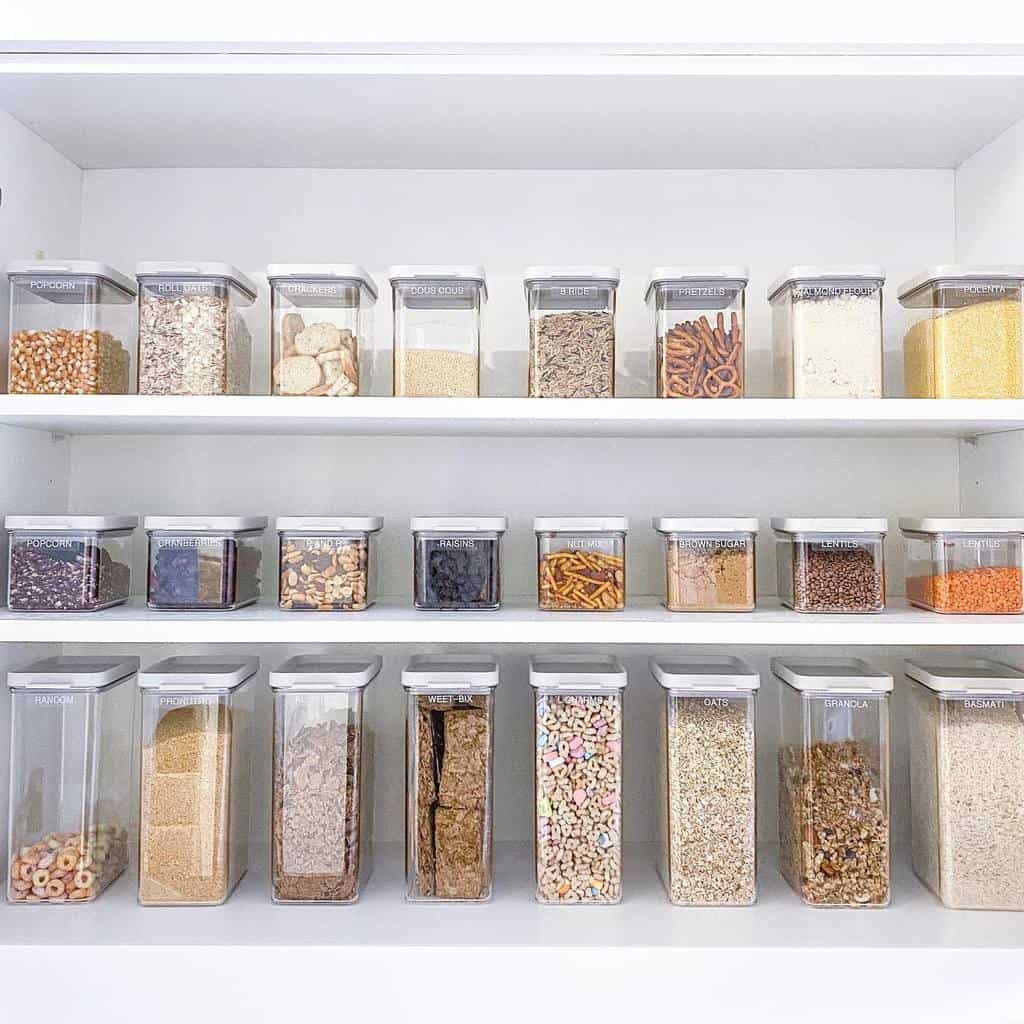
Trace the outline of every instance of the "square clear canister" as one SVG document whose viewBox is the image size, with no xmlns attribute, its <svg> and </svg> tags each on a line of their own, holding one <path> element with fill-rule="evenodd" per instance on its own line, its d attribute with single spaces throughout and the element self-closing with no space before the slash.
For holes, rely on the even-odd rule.
<svg viewBox="0 0 1024 1024">
<path fill-rule="evenodd" d="M 507 528 L 507 518 L 502 516 L 447 517 L 414 517 L 410 522 L 414 544 L 414 605 L 419 610 L 491 610 L 499 608 L 501 600 L 501 539 Z"/>
<path fill-rule="evenodd" d="M 8 390 L 10 394 L 58 394 L 63 395 L 128 394 L 134 386 L 134 328 L 136 285 L 129 278 L 106 264 L 80 260 L 53 262 L 22 260 L 7 265 L 10 292 L 10 336 Z"/>
<path fill-rule="evenodd" d="M 530 659 L 530 682 L 535 692 L 535 835 L 537 899 L 540 903 L 562 905 L 596 905 L 620 903 L 622 896 L 622 792 L 623 692 L 628 680 L 625 670 L 614 656 L 553 654 Z"/>
<path fill-rule="evenodd" d="M 901 518 L 899 522 L 906 546 L 906 594 L 911 604 L 937 612 L 963 614 L 1021 614 L 1024 610 L 1024 518 Z"/>
<path fill-rule="evenodd" d="M 529 321 L 529 396 L 543 398 L 610 398 L 615 396 L 615 304 L 620 272 L 615 266 L 533 266 L 526 269 L 524 279 Z"/>
<path fill-rule="evenodd" d="M 373 791 L 372 776 L 373 742 L 364 707 L 366 688 L 380 672 L 382 658 L 302 655 L 291 658 L 268 676 L 273 697 L 272 896 L 276 903 L 355 903 L 370 872 Z"/>
<path fill-rule="evenodd" d="M 147 598 L 149 608 L 172 610 L 231 610 L 253 603 L 260 598 L 262 582 L 262 540 L 267 518 L 258 516 L 224 516 L 202 517 L 176 516 L 147 516 L 144 520 L 149 548 Z"/>
<path fill-rule="evenodd" d="M 355 265 L 312 264 L 272 264 L 266 269 L 271 293 L 271 330 L 272 336 L 271 393 L 275 395 L 302 395 L 332 397 L 346 397 L 371 394 L 374 356 L 372 317 L 377 295 L 376 285 L 365 269 Z"/>
<path fill-rule="evenodd" d="M 254 657 L 232 659 L 201 655 L 168 658 L 139 673 L 142 707 L 139 903 L 146 905 L 208 905 L 224 903 L 247 870 L 250 821 L 251 736 L 253 709 L 253 679 L 260 665 Z"/>
<path fill-rule="evenodd" d="M 363 611 L 375 603 L 377 587 L 377 548 L 378 535 L 383 526 L 383 518 L 378 516 L 343 516 L 339 517 L 279 517 L 275 523 L 279 538 L 279 606 L 286 610 L 321 611 Z"/>
<path fill-rule="evenodd" d="M 544 516 L 533 520 L 538 550 L 538 606 L 543 611 L 618 611 L 624 609 L 626 590 L 626 539 L 628 519 L 620 516 Z"/>
<path fill-rule="evenodd" d="M 655 318 L 655 340 L 657 355 L 657 396 L 663 398 L 742 398 L 745 390 L 745 288 L 750 275 L 747 268 L 739 266 L 711 266 L 707 267 L 654 267 L 644 297 Z"/>
<path fill-rule="evenodd" d="M 879 398 L 883 396 L 882 287 L 886 278 L 882 266 L 792 266 L 767 292 L 772 312 L 772 341 L 776 396 L 802 398 Z"/>
<path fill-rule="evenodd" d="M 881 613 L 885 607 L 884 540 L 889 526 L 885 518 L 807 518 L 772 518 L 771 525 L 775 532 L 778 597 L 783 604 L 799 612 L 814 613 Z"/>
<path fill-rule="evenodd" d="M 1021 398 L 1024 394 L 1024 335 L 1022 331 L 1022 300 L 1024 296 L 1024 266 L 935 266 L 900 286 L 898 298 L 905 311 L 904 361 L 906 397 L 913 398 Z"/>
<path fill-rule="evenodd" d="M 894 679 L 858 659 L 772 659 L 772 672 L 780 682 L 781 735 L 778 761 L 780 864 L 783 876 L 808 905 L 830 907 L 886 907 L 890 898 L 890 832 L 889 701 Z"/>
<path fill-rule="evenodd" d="M 977 658 L 953 663 L 907 662 L 913 870 L 948 908 L 1024 911 L 1024 673 L 1010 666 Z"/>
<path fill-rule="evenodd" d="M 479 266 L 443 266 L 395 265 L 388 270 L 392 287 L 394 323 L 393 338 L 394 353 L 393 390 L 396 396 L 421 397 L 477 397 L 480 392 L 481 316 L 487 293 L 484 268 Z"/>
<path fill-rule="evenodd" d="M 139 395 L 241 395 L 250 393 L 252 346 L 256 292 L 256 285 L 236 268 L 226 263 L 204 262 L 143 261 L 136 268 L 139 291 Z"/>
<path fill-rule="evenodd" d="M 135 516 L 49 515 L 36 516 L 10 515 L 3 520 L 9 535 L 9 554 L 7 604 L 12 611 L 67 612 L 95 611 L 123 603 L 129 598 L 131 581 L 130 556 L 131 536 L 139 521 Z"/>
<path fill-rule="evenodd" d="M 758 674 L 738 658 L 708 657 L 700 659 L 651 660 L 651 672 L 664 689 L 665 701 L 659 748 L 660 847 L 659 870 L 672 903 L 685 906 L 745 906 L 756 899 L 756 799 L 755 696 L 760 684 Z"/>
<path fill-rule="evenodd" d="M 413 655 L 401 676 L 407 696 L 406 769 L 406 898 L 412 901 L 444 901 L 477 902 L 490 899 L 492 888 L 493 837 L 493 801 L 494 697 L 500 674 L 496 658 L 484 655 Z"/>
<path fill-rule="evenodd" d="M 756 601 L 755 578 L 755 545 L 758 527 L 758 519 L 747 517 L 655 517 L 653 527 L 666 539 L 666 574 L 665 605 L 670 611 L 685 612 L 713 611 L 718 612 L 745 612 L 754 610 Z"/>
<path fill-rule="evenodd" d="M 42 659 L 7 674 L 11 703 L 7 897 L 13 904 L 72 904 L 92 901 L 120 876 L 129 863 L 129 832 L 135 820 L 130 770 L 134 749 L 135 676 L 138 658 L 58 656 Z"/>
</svg>

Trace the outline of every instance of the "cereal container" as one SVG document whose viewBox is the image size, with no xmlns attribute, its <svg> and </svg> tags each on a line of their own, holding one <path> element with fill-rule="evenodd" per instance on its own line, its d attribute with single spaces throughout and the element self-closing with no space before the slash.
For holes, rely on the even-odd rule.
<svg viewBox="0 0 1024 1024">
<path fill-rule="evenodd" d="M 376 516 L 349 516 L 345 517 L 282 517 L 275 520 L 279 539 L 279 606 L 286 610 L 325 611 L 363 611 L 375 603 L 377 586 L 377 535 L 383 526 L 383 518 Z"/>
<path fill-rule="evenodd" d="M 176 516 L 146 516 L 143 523 L 149 539 L 149 561 L 147 599 L 150 608 L 172 610 L 231 610 L 253 603 L 260 598 L 262 578 L 262 537 L 268 519 L 258 516 L 226 516 L 204 517 Z"/>
<path fill-rule="evenodd" d="M 739 612 L 752 611 L 755 606 L 755 543 L 758 526 L 757 518 L 658 517 L 653 520 L 654 529 L 664 535 L 666 540 L 666 587 L 665 606 L 671 611 L 710 611 Z"/>
<path fill-rule="evenodd" d="M 134 384 L 134 308 L 136 287 L 129 278 L 105 264 L 79 260 L 52 262 L 21 260 L 7 266 L 10 291 L 9 394 L 128 394 Z"/>
<path fill-rule="evenodd" d="M 885 518 L 772 518 L 771 525 L 776 535 L 776 556 L 779 600 L 785 605 L 799 612 L 818 613 L 879 613 L 885 608 L 884 539 L 889 526 Z"/>
<path fill-rule="evenodd" d="M 816 398 L 879 398 L 883 396 L 882 289 L 886 275 L 880 266 L 794 266 L 773 284 L 768 294 L 772 312 L 773 356 L 777 397 Z"/>
<path fill-rule="evenodd" d="M 621 816 L 623 691 L 627 682 L 626 671 L 612 656 L 574 654 L 532 657 L 529 679 L 535 690 L 535 779 L 536 825 L 535 836 L 537 901 L 546 904 L 613 904 L 621 901 L 622 853 L 622 821 Z"/>
<path fill-rule="evenodd" d="M 167 658 L 138 674 L 142 700 L 142 738 L 138 900 L 145 905 L 210 905 L 224 903 L 247 870 L 250 817 L 250 744 L 253 708 L 252 681 L 260 665 L 256 658 L 224 658 L 203 655 Z"/>
<path fill-rule="evenodd" d="M 346 397 L 371 393 L 373 358 L 372 315 L 378 289 L 364 268 L 353 265 L 297 265 L 273 264 L 266 268 L 271 295 L 272 362 L 271 394 Z"/>
<path fill-rule="evenodd" d="M 71 904 L 92 901 L 122 874 L 129 861 L 128 837 L 134 806 L 130 772 L 125 769 L 132 759 L 134 734 L 134 680 L 138 658 L 59 656 L 41 659 L 7 675 L 11 697 L 10 768 L 8 847 L 8 900 L 18 904 L 49 903 Z"/>
<path fill-rule="evenodd" d="M 937 612 L 971 614 L 1019 614 L 1024 612 L 1024 581 L 1021 576 L 1024 563 L 1024 518 L 901 518 L 899 523 L 906 545 L 906 593 L 911 604 Z"/>
<path fill-rule="evenodd" d="M 646 302 L 654 313 L 657 357 L 657 396 L 664 398 L 740 398 L 744 396 L 745 380 L 744 298 L 750 271 L 741 266 L 712 266 L 708 267 L 655 267 L 645 293 Z"/>
<path fill-rule="evenodd" d="M 273 697 L 272 897 L 276 903 L 355 903 L 370 871 L 372 820 L 372 733 L 364 721 L 364 691 L 381 670 L 381 657 L 345 657 L 325 655 L 301 655 L 292 658 L 268 675 Z"/>
<path fill-rule="evenodd" d="M 500 543 L 507 526 L 506 517 L 417 517 L 410 520 L 414 543 L 414 604 L 417 609 L 434 610 L 475 610 L 498 609 L 501 598 L 501 576 Z"/>
<path fill-rule="evenodd" d="M 534 266 L 526 269 L 524 282 L 529 320 L 529 396 L 543 398 L 612 398 L 615 393 L 615 303 L 620 271 L 614 266 Z"/>
<path fill-rule="evenodd" d="M 138 264 L 139 304 L 139 393 L 150 395 L 230 395 L 249 394 L 251 385 L 251 355 L 256 285 L 230 264 L 211 262 L 146 261 Z"/>
<path fill-rule="evenodd" d="M 780 858 L 782 875 L 809 906 L 877 907 L 887 905 L 890 897 L 889 752 L 889 699 L 894 679 L 858 659 L 772 660 L 772 672 L 781 682 L 781 737 L 778 764 Z"/>
<path fill-rule="evenodd" d="M 621 611 L 625 604 L 625 550 L 628 521 L 624 516 L 574 517 L 538 517 L 533 521 L 538 547 L 538 602 L 541 610 L 558 611 Z"/>
<path fill-rule="evenodd" d="M 499 676 L 497 659 L 483 655 L 414 655 L 401 675 L 408 702 L 406 752 L 406 897 L 413 901 L 481 901 L 490 899 L 492 886 L 494 695 Z"/>
<path fill-rule="evenodd" d="M 135 516 L 49 515 L 32 516 L 10 515 L 5 517 L 4 526 L 9 531 L 8 606 L 12 611 L 37 611 L 56 612 L 95 611 L 124 603 L 130 595 L 130 546 L 132 534 L 139 521 Z"/>
<path fill-rule="evenodd" d="M 662 806 L 660 872 L 672 903 L 683 906 L 742 906 L 754 903 L 756 896 L 756 819 L 755 698 L 760 676 L 738 658 L 651 660 L 652 674 L 665 690 L 664 716 L 661 727 L 659 786 Z"/>
<path fill-rule="evenodd" d="M 904 345 L 905 394 L 911 398 L 1024 398 L 1024 336 L 1022 332 L 1022 300 L 1024 296 L 1024 266 L 934 266 L 901 286 L 898 299 L 906 311 Z"/>
<path fill-rule="evenodd" d="M 479 266 L 425 266 L 397 265 L 388 269 L 393 295 L 394 327 L 394 395 L 415 397 L 474 397 L 479 396 L 481 315 L 487 292 L 484 268 Z"/>
<path fill-rule="evenodd" d="M 913 869 L 947 907 L 958 909 L 1024 910 L 1024 672 L 993 661 L 971 659 L 953 664 L 907 662 Z"/>
</svg>

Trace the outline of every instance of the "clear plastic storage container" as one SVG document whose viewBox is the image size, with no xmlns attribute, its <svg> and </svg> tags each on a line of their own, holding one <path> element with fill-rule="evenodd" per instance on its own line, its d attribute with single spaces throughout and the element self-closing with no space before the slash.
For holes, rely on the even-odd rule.
<svg viewBox="0 0 1024 1024">
<path fill-rule="evenodd" d="M 524 282 L 529 318 L 529 396 L 544 398 L 612 398 L 615 393 L 615 304 L 620 271 L 614 266 L 534 266 L 526 269 Z"/>
<path fill-rule="evenodd" d="M 906 543 L 906 594 L 911 604 L 937 612 L 967 614 L 1019 614 L 1024 612 L 1024 518 L 900 518 L 899 525 Z"/>
<path fill-rule="evenodd" d="M 858 659 L 772 659 L 772 671 L 781 682 L 781 737 L 778 764 L 780 859 L 782 874 L 806 904 L 817 906 L 877 907 L 888 905 L 890 895 L 889 699 L 894 679 Z"/>
<path fill-rule="evenodd" d="M 8 265 L 7 271 L 10 288 L 10 336 L 8 389 L 10 394 L 51 394 L 70 395 L 130 393 L 133 382 L 133 324 L 136 287 L 129 278 L 103 263 L 79 260 L 52 262 L 21 260 Z"/>
<path fill-rule="evenodd" d="M 916 873 L 948 907 L 959 909 L 1024 910 L 1024 673 L 1009 666 L 986 660 L 970 660 L 954 664 L 937 665 L 907 661 L 913 866 Z"/>
<path fill-rule="evenodd" d="M 654 314 L 657 356 L 657 396 L 664 398 L 743 398 L 745 386 L 745 290 L 749 277 L 747 268 L 739 266 L 710 266 L 706 267 L 654 267 L 644 298 Z"/>
<path fill-rule="evenodd" d="M 538 549 L 538 601 L 540 609 L 552 611 L 618 611 L 625 607 L 625 551 L 628 520 L 621 516 L 573 517 L 539 517 L 534 520 Z"/>
<path fill-rule="evenodd" d="M 498 660 L 484 655 L 413 655 L 401 676 L 408 699 L 406 754 L 406 875 L 407 899 L 415 901 L 480 901 L 489 899 L 492 891 L 494 694 L 499 678 Z"/>
<path fill-rule="evenodd" d="M 506 517 L 415 517 L 410 522 L 414 544 L 414 604 L 417 609 L 434 610 L 467 610 L 498 609 L 501 599 L 501 538 L 507 527 Z"/>
<path fill-rule="evenodd" d="M 383 518 L 376 516 L 348 516 L 344 517 L 281 517 L 275 521 L 279 537 L 279 604 L 282 609 L 314 611 L 363 611 L 375 603 L 377 587 L 377 535 L 383 526 Z"/>
<path fill-rule="evenodd" d="M 5 517 L 4 526 L 9 532 L 9 555 L 7 604 L 12 611 L 94 611 L 124 603 L 130 595 L 130 541 L 139 520 L 135 516 L 47 515 L 34 516 L 10 515 Z"/>
<path fill-rule="evenodd" d="M 414 397 L 474 397 L 479 396 L 481 315 L 487 292 L 484 268 L 479 266 L 425 266 L 399 265 L 388 269 L 393 292 L 394 326 L 394 365 L 393 388 L 395 395 Z"/>
<path fill-rule="evenodd" d="M 756 896 L 756 801 L 755 696 L 760 683 L 758 674 L 738 658 L 710 657 L 651 661 L 652 674 L 665 690 L 664 716 L 661 729 L 659 787 L 661 810 L 660 872 L 672 903 L 686 906 L 742 906 L 754 903 Z"/>
<path fill-rule="evenodd" d="M 149 608 L 175 610 L 227 610 L 236 609 L 257 601 L 261 595 L 262 573 L 262 540 L 267 518 L 259 516 L 224 516 L 202 517 L 178 516 L 146 516 L 143 523 L 149 539 L 148 585 L 147 596 Z"/>
<path fill-rule="evenodd" d="M 230 264 L 209 262 L 146 261 L 138 264 L 139 304 L 139 393 L 150 395 L 230 395 L 249 394 L 251 385 L 251 353 L 256 285 Z"/>
<path fill-rule="evenodd" d="M 271 293 L 272 351 L 272 394 L 346 397 L 371 393 L 373 353 L 372 313 L 378 290 L 369 274 L 361 266 L 325 264 L 317 265 L 272 264 L 266 269 Z"/>
<path fill-rule="evenodd" d="M 804 398 L 878 398 L 883 396 L 882 288 L 886 276 L 880 266 L 794 266 L 772 285 L 767 296 L 772 308 L 773 355 L 777 397 Z"/>
<path fill-rule="evenodd" d="M 799 612 L 820 613 L 879 613 L 885 609 L 884 539 L 889 525 L 885 518 L 772 518 L 771 525 L 776 534 L 776 554 L 778 594 L 783 604 Z"/>
<path fill-rule="evenodd" d="M 899 301 L 906 311 L 904 343 L 905 393 L 910 398 L 1021 398 L 1024 394 L 1024 336 L 1022 332 L 1022 300 L 1024 296 L 1024 266 L 935 266 L 900 286 Z"/>
<path fill-rule="evenodd" d="M 133 799 L 130 770 L 135 732 L 133 725 L 135 686 L 131 685 L 138 668 L 138 658 L 60 656 L 41 659 L 7 675 L 11 698 L 10 797 L 8 831 L 8 899 L 16 904 L 91 902 L 120 876 L 128 865 Z"/>
<path fill-rule="evenodd" d="M 250 821 L 250 748 L 253 708 L 252 680 L 260 666 L 256 657 L 231 659 L 202 655 L 167 658 L 139 674 L 142 703 L 141 797 L 139 847 L 139 902 L 145 905 L 209 905 L 223 903 L 247 871 Z"/>
<path fill-rule="evenodd" d="M 622 893 L 622 774 L 623 692 L 628 679 L 624 668 L 613 656 L 555 654 L 531 658 L 530 681 L 535 690 L 536 899 L 545 904 L 612 904 L 620 902 Z"/>
<path fill-rule="evenodd" d="M 291 658 L 268 676 L 273 698 L 272 896 L 276 903 L 355 903 L 371 869 L 373 733 L 364 721 L 364 691 L 381 670 L 381 658 L 302 655 Z"/>
<path fill-rule="evenodd" d="M 757 518 L 701 517 L 655 517 L 653 528 L 666 538 L 666 587 L 665 606 L 671 611 L 685 612 L 698 611 L 744 612 L 753 610 L 756 602 L 755 579 L 755 544 L 758 527 Z"/>
</svg>

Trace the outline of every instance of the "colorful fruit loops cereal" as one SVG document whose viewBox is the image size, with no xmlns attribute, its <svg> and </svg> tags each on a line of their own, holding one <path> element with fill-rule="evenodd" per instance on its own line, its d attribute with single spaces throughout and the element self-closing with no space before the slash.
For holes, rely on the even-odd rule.
<svg viewBox="0 0 1024 1024">
<path fill-rule="evenodd" d="M 125 830 L 111 826 L 101 826 L 85 832 L 52 833 L 30 845 L 20 847 L 12 858 L 10 877 L 10 899 L 16 902 L 81 902 L 93 899 L 122 873 L 127 864 L 127 834 Z"/>
</svg>

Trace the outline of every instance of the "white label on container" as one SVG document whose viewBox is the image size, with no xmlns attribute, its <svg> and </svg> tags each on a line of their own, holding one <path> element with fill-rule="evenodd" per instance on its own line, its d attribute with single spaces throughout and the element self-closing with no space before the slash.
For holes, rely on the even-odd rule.
<svg viewBox="0 0 1024 1024">
<path fill-rule="evenodd" d="M 951 547 L 958 543 L 965 548 L 989 550 L 994 550 L 999 548 L 1006 542 L 997 538 L 960 538 L 959 540 L 951 542 Z"/>
<path fill-rule="evenodd" d="M 34 696 L 33 703 L 37 705 L 48 706 L 59 706 L 70 705 L 75 702 L 75 696 L 70 694 L 42 694 Z"/>
<path fill-rule="evenodd" d="M 846 296 L 859 297 L 866 297 L 873 296 L 878 290 L 878 285 L 874 284 L 866 285 L 840 284 L 802 284 L 794 287 L 793 296 L 794 300 L 825 298 L 834 298 Z"/>
<path fill-rule="evenodd" d="M 462 284 L 455 284 L 437 285 L 432 284 L 428 285 L 408 285 L 409 295 L 432 297 L 463 297 L 469 294 L 469 288 Z"/>
<path fill-rule="evenodd" d="M 587 298 L 597 293 L 598 289 L 587 286 L 558 286 L 552 290 L 560 297 L 577 298 Z"/>
<path fill-rule="evenodd" d="M 596 550 L 601 549 L 607 546 L 611 543 L 608 539 L 596 538 L 570 538 L 565 541 L 565 546 L 571 550 Z"/>
<path fill-rule="evenodd" d="M 150 290 L 163 295 L 212 295 L 223 289 L 222 285 L 213 281 L 177 281 L 159 282 L 147 282 L 146 287 Z"/>
<path fill-rule="evenodd" d="M 828 698 L 824 702 L 826 708 L 853 709 L 860 710 L 869 708 L 867 700 L 847 698 Z"/>
<path fill-rule="evenodd" d="M 16 543 L 24 543 L 26 546 L 34 548 L 71 548 L 82 544 L 82 539 L 66 538 L 28 538 L 23 541 L 16 541 Z"/>
<path fill-rule="evenodd" d="M 567 704 L 588 707 L 594 707 L 601 706 L 605 699 L 599 695 L 571 695 L 560 695 L 556 698 Z"/>
<path fill-rule="evenodd" d="M 221 551 L 224 540 L 212 540 L 207 537 L 197 537 L 193 538 L 183 537 L 181 538 L 156 538 L 155 542 L 158 549 L 168 548 L 173 549 L 203 549 L 210 553 L 217 553 Z"/>
<path fill-rule="evenodd" d="M 723 286 L 674 286 L 669 289 L 669 294 L 671 298 L 721 298 L 726 296 L 728 290 Z"/>
<path fill-rule="evenodd" d="M 161 695 L 158 700 L 159 706 L 164 707 L 171 707 L 205 705 L 212 705 L 217 703 L 219 699 L 216 695 Z"/>
<path fill-rule="evenodd" d="M 452 693 L 448 694 L 427 694 L 427 703 L 434 704 L 451 705 L 472 704 L 474 700 L 474 695 L 462 693 Z"/>
<path fill-rule="evenodd" d="M 440 548 L 451 549 L 475 549 L 480 542 L 478 540 L 469 538 L 441 538 L 431 542 Z"/>
<path fill-rule="evenodd" d="M 736 549 L 744 549 L 747 545 L 747 541 L 742 538 L 718 538 L 696 537 L 682 537 L 675 540 L 681 548 L 702 551 L 709 551 L 723 548 Z"/>
<path fill-rule="evenodd" d="M 1001 709 L 1006 707 L 1007 701 L 1003 699 L 991 699 L 973 698 L 962 701 L 964 708 L 981 710 L 988 709 Z"/>
<path fill-rule="evenodd" d="M 28 283 L 28 287 L 33 290 L 66 291 L 75 291 L 80 287 L 80 283 L 73 279 L 47 279 L 29 279 Z"/>
<path fill-rule="evenodd" d="M 729 701 L 724 698 L 704 698 L 703 703 L 705 707 L 724 708 L 729 708 Z"/>
<path fill-rule="evenodd" d="M 831 539 L 812 542 L 814 546 L 824 549 L 853 549 L 863 547 L 862 542 L 854 540 L 840 539 Z"/>
</svg>

